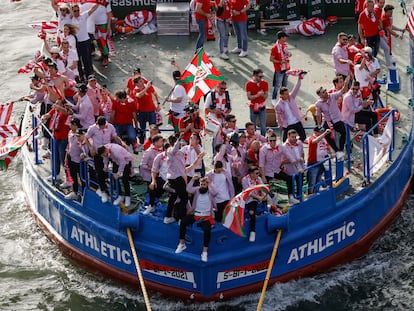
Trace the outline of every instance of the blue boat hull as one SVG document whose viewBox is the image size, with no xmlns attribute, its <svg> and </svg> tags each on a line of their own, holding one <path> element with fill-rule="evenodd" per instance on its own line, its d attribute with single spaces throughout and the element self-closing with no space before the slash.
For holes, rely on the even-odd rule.
<svg viewBox="0 0 414 311">
<path fill-rule="evenodd" d="M 178 241 L 178 225 L 164 225 L 157 217 L 144 216 L 139 212 L 124 216 L 113 204 L 101 204 L 99 198 L 93 191 L 86 189 L 82 204 L 65 200 L 62 194 L 41 178 L 37 173 L 32 160 L 32 155 L 27 148 L 23 148 L 22 156 L 24 164 L 23 184 L 31 211 L 41 226 L 55 243 L 70 257 L 91 271 L 99 272 L 127 283 L 138 286 L 135 267 L 126 231 L 127 226 L 133 229 L 134 240 L 146 284 L 149 288 L 171 296 L 202 301 L 227 299 L 261 289 L 275 240 L 277 230 L 282 230 L 282 237 L 269 283 L 281 282 L 330 270 L 336 266 L 364 255 L 373 243 L 386 229 L 399 214 L 410 190 L 413 139 L 411 136 L 398 157 L 377 181 L 348 198 L 338 201 L 335 187 L 324 191 L 293 207 L 283 216 L 264 215 L 257 218 L 256 243 L 249 243 L 247 239 L 235 235 L 218 223 L 212 231 L 208 263 L 201 262 L 199 257 L 202 249 L 202 232 L 198 227 L 189 228 L 187 235 L 187 250 L 179 255 L 173 254 Z"/>
</svg>

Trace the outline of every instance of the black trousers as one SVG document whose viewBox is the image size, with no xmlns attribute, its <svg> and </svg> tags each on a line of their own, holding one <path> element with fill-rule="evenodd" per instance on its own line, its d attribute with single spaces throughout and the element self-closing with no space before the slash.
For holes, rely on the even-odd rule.
<svg viewBox="0 0 414 311">
<path fill-rule="evenodd" d="M 168 202 L 166 217 L 172 217 L 172 213 L 175 206 L 175 202 L 177 198 L 180 198 L 180 202 L 176 204 L 177 209 L 175 218 L 182 219 L 186 216 L 186 208 L 188 200 L 188 195 L 186 189 L 186 184 L 184 178 L 181 176 L 175 179 L 170 179 L 168 180 L 170 187 L 174 189 L 176 193 L 171 193 Z"/>
<path fill-rule="evenodd" d="M 79 76 L 81 80 L 88 77 L 89 75 L 93 73 L 92 60 L 91 40 L 89 39 L 81 42 L 77 41 L 76 47 L 78 54 L 79 59 L 78 64 L 78 66 Z"/>
<path fill-rule="evenodd" d="M 335 152 L 344 150 L 344 148 L 346 140 L 346 129 L 344 123 L 341 121 L 337 121 L 339 122 L 333 123 L 333 126 L 334 130 L 340 134 L 339 143 L 339 147 L 336 145 L 335 140 L 329 135 L 325 136 L 326 139 L 329 145 L 333 148 Z M 328 123 L 325 121 L 322 126 L 326 129 L 330 128 L 329 127 Z"/>
<path fill-rule="evenodd" d="M 165 182 L 159 175 L 156 179 L 156 188 L 152 190 L 153 189 L 149 189 L 149 195 L 150 201 L 149 199 L 149 204 L 154 207 L 155 205 L 155 198 L 160 198 L 164 192 L 163 185 L 164 187 Z"/>
<path fill-rule="evenodd" d="M 129 162 L 125 167 L 122 173 L 122 178 L 121 178 L 124 190 L 123 191 L 119 184 L 119 195 L 121 195 L 125 194 L 125 196 L 130 196 L 130 186 L 129 179 L 131 168 L 131 162 Z M 119 166 L 114 161 L 113 163 L 113 172 L 116 173 L 118 172 Z"/>
<path fill-rule="evenodd" d="M 302 142 L 305 141 L 306 137 L 306 135 L 305 131 L 301 122 L 297 122 L 297 123 L 289 125 L 283 130 L 283 142 L 285 142 L 287 138 L 287 134 L 289 130 L 294 129 L 299 135 L 299 137 Z"/>
<path fill-rule="evenodd" d="M 179 238 L 181 239 L 185 239 L 186 229 L 186 227 L 191 225 L 195 222 L 195 218 L 193 214 L 189 214 L 191 215 L 186 215 L 181 221 L 180 225 L 180 229 Z M 211 236 L 211 223 L 207 220 L 203 220 L 205 221 L 200 222 L 199 226 L 200 226 L 204 233 L 203 244 L 204 247 L 208 247 L 210 242 Z"/>
</svg>

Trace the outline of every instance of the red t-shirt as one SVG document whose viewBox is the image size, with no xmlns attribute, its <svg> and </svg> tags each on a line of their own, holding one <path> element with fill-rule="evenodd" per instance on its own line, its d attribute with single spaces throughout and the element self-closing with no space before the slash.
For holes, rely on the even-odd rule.
<svg viewBox="0 0 414 311">
<path fill-rule="evenodd" d="M 218 17 L 216 13 L 216 19 L 221 20 L 226 20 L 230 18 L 231 17 L 230 8 L 228 2 L 224 2 L 223 9 L 224 9 L 222 14 L 219 16 Z M 221 0 L 215 0 L 216 9 L 217 9 L 219 4 Z"/>
<path fill-rule="evenodd" d="M 384 12 L 381 17 L 381 20 L 383 25 L 383 29 L 385 30 L 391 26 L 392 26 L 392 18 L 391 18 L 387 16 L 386 16 L 385 12 Z"/>
<path fill-rule="evenodd" d="M 270 55 L 274 57 L 277 60 L 283 61 L 284 60 L 288 62 L 286 63 L 275 63 L 273 62 L 275 72 L 279 72 L 284 70 L 288 70 L 290 69 L 289 56 L 288 51 L 288 47 L 286 43 L 283 44 L 278 41 L 272 46 L 270 53 Z"/>
<path fill-rule="evenodd" d="M 232 10 L 241 11 L 246 5 L 249 6 L 249 1 L 247 0 L 229 0 L 230 10 Z M 232 20 L 236 22 L 240 22 L 247 21 L 247 13 L 245 12 L 238 15 L 232 15 Z"/>
<path fill-rule="evenodd" d="M 155 89 L 151 85 L 141 98 L 136 97 L 136 94 L 143 90 L 136 87 L 133 91 L 133 98 L 136 99 L 137 109 L 138 112 L 151 112 L 155 110 L 156 108 L 155 104 L 153 100 L 153 94 L 155 93 Z"/>
<path fill-rule="evenodd" d="M 251 80 L 246 83 L 245 88 L 246 92 L 250 92 L 252 96 L 253 95 L 257 94 L 261 89 L 265 92 L 269 91 L 268 90 L 268 85 L 267 81 L 262 80 L 258 82 L 256 82 L 252 80 Z M 266 99 L 262 97 L 257 97 L 257 98 L 251 100 L 249 107 L 254 109 L 254 104 L 262 104 L 266 102 Z"/>
<path fill-rule="evenodd" d="M 68 134 L 70 130 L 70 128 L 66 123 L 68 116 L 62 113 L 63 112 L 58 112 L 57 113 L 55 109 L 53 109 L 49 112 L 52 117 L 50 119 L 49 126 L 53 133 L 54 138 L 58 140 L 64 140 L 68 139 Z"/>
<path fill-rule="evenodd" d="M 205 124 L 204 119 L 198 116 L 197 117 L 193 116 L 193 118 L 197 121 L 193 121 L 194 128 L 197 129 L 201 129 L 205 128 Z M 179 120 L 178 128 L 182 129 L 188 126 L 189 122 L 189 120 L 188 116 L 186 116 L 182 118 Z M 188 142 L 192 133 L 193 132 L 189 131 L 183 134 L 182 139 L 186 140 Z"/>
<path fill-rule="evenodd" d="M 204 13 L 209 14 L 211 13 L 211 4 L 210 0 L 196 0 L 195 2 L 195 6 L 197 6 L 197 3 L 201 3 L 202 4 L 202 8 L 201 8 Z M 206 16 L 198 14 L 199 13 L 195 12 L 195 18 L 199 20 L 207 20 Z"/>
<path fill-rule="evenodd" d="M 125 103 L 122 103 L 117 100 L 114 100 L 112 106 L 112 110 L 115 114 L 113 122 L 113 124 L 123 125 L 128 124 L 133 124 L 133 114 L 136 113 L 136 108 L 135 103 L 132 98 L 128 97 L 127 98 Z"/>
<path fill-rule="evenodd" d="M 371 37 L 379 34 L 379 22 L 381 17 L 380 12 L 371 13 L 371 14 L 367 13 L 367 12 L 366 8 L 359 16 L 358 22 L 361 26 L 365 37 Z"/>
</svg>

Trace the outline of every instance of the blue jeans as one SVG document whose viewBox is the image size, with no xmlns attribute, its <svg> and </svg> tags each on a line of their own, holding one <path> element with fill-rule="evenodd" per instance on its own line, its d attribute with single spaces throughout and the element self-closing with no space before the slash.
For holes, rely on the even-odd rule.
<svg viewBox="0 0 414 311">
<path fill-rule="evenodd" d="M 250 108 L 250 118 L 251 122 L 253 122 L 256 128 L 257 118 L 259 118 L 259 120 L 261 135 L 265 136 L 266 134 L 266 109 L 262 109 L 258 111 L 260 112 L 254 113 L 254 112 L 253 108 Z"/>
<path fill-rule="evenodd" d="M 199 34 L 197 40 L 195 51 L 197 52 L 199 48 L 203 47 L 204 43 L 206 39 L 206 32 L 207 22 L 206 20 L 202 20 L 196 19 L 199 29 Z"/>
<path fill-rule="evenodd" d="M 286 71 L 280 71 L 278 72 L 274 72 L 273 83 L 274 88 L 273 91 L 272 95 L 272 99 L 277 99 L 279 94 L 278 93 L 281 86 L 285 87 L 287 86 L 288 78 Z"/>
<path fill-rule="evenodd" d="M 138 115 L 138 120 L 140 128 L 139 134 L 139 138 L 140 144 L 143 144 L 145 140 L 146 134 L 146 124 L 148 121 L 149 125 L 156 124 L 156 115 L 155 111 L 150 111 L 152 112 L 139 112 Z"/>
<path fill-rule="evenodd" d="M 61 165 L 64 165 L 66 152 L 68 141 L 67 139 L 63 140 L 55 140 L 55 150 L 56 154 L 54 158 L 54 165 L 56 174 L 57 176 L 60 172 L 60 169 Z"/>
<path fill-rule="evenodd" d="M 121 124 L 123 125 L 118 124 L 114 124 L 115 129 L 118 136 L 122 139 L 123 139 L 123 136 L 126 136 L 127 141 L 126 141 L 128 145 L 132 145 L 135 141 L 136 137 L 136 131 L 132 124 Z"/>
<path fill-rule="evenodd" d="M 322 181 L 322 176 L 324 173 L 324 166 L 323 164 L 319 164 L 315 166 L 309 169 L 308 169 L 307 173 L 308 189 L 308 193 L 310 194 L 314 193 L 314 189 L 316 184 Z"/>
<path fill-rule="evenodd" d="M 224 50 L 228 48 L 229 34 L 229 25 L 226 21 L 220 20 L 216 20 L 216 26 L 218 30 L 219 34 L 219 48 L 220 54 L 224 53 Z"/>
<path fill-rule="evenodd" d="M 365 38 L 366 40 L 367 45 L 372 48 L 372 56 L 376 57 L 379 49 L 380 43 L 380 37 L 378 33 L 377 35 Z"/>
<path fill-rule="evenodd" d="M 248 48 L 247 31 L 247 21 L 241 22 L 235 22 L 233 21 L 234 32 L 235 32 L 237 39 L 237 44 L 239 49 L 246 52 Z"/>
</svg>

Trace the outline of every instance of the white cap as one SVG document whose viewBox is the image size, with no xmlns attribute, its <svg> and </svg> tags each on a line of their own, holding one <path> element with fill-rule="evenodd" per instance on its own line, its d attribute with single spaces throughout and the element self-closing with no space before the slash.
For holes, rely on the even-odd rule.
<svg viewBox="0 0 414 311">
<path fill-rule="evenodd" d="M 372 48 L 368 46 L 364 47 L 364 52 L 369 53 L 367 54 L 372 54 Z"/>
<path fill-rule="evenodd" d="M 60 48 L 56 46 L 52 47 L 50 50 L 50 54 L 56 53 L 60 53 Z"/>
</svg>

